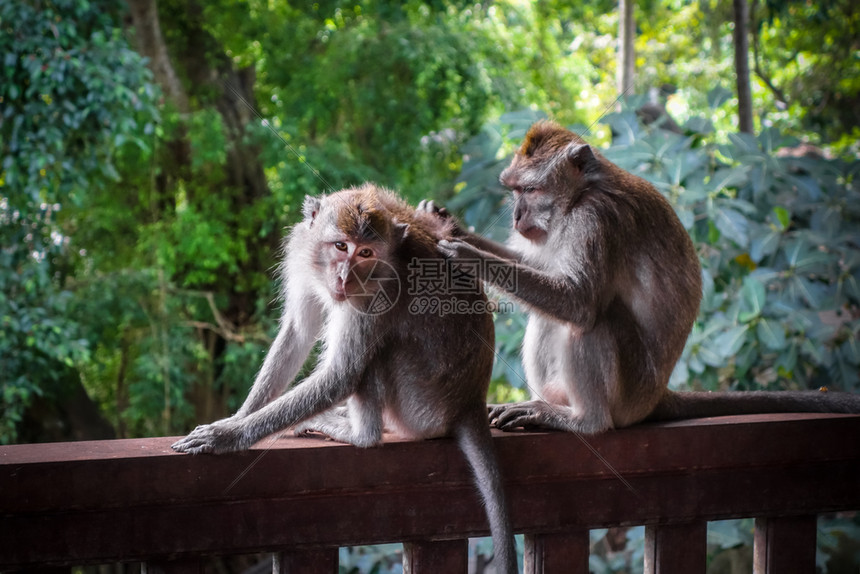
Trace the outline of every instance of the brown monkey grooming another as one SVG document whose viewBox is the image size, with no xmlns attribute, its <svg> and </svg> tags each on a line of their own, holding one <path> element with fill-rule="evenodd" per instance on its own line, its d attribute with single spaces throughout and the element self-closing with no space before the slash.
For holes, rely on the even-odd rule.
<svg viewBox="0 0 860 574">
<path fill-rule="evenodd" d="M 320 198 L 310 197 L 304 201 L 304 220 L 294 227 L 287 240 L 282 268 L 284 308 L 279 332 L 245 402 L 234 416 L 198 428 L 172 446 L 175 450 L 191 453 L 220 453 L 246 449 L 269 434 L 294 426 L 297 435 L 316 430 L 340 441 L 364 447 L 381 444 L 384 423 L 405 438 L 420 439 L 453 435 L 472 468 L 488 514 L 499 572 L 517 573 L 514 541 L 486 414 L 486 393 L 492 370 L 494 333 L 492 318 L 487 312 L 447 315 L 411 312 L 409 287 L 428 278 L 410 275 L 409 262 L 434 261 L 444 263 L 437 249 L 437 239 L 447 232 L 434 215 L 416 212 L 392 193 L 369 184 Z M 322 339 L 324 346 L 315 370 L 302 383 L 282 394 L 301 368 L 317 339 Z M 485 310 L 486 297 L 478 283 L 473 293 L 450 294 L 474 310 Z M 346 408 L 332 408 L 346 399 Z"/>
<path fill-rule="evenodd" d="M 513 289 L 504 273 L 486 274 L 487 265 L 477 266 L 484 280 L 508 292 L 531 309 L 522 350 L 526 378 L 533 395 L 529 402 L 493 406 L 490 410 L 491 423 L 503 429 L 532 425 L 590 434 L 643 421 L 771 412 L 825 412 L 860 413 L 860 396 L 846 393 L 811 392 L 673 392 L 666 387 L 696 318 L 701 298 L 701 268 L 692 242 L 667 200 L 650 184 L 613 164 L 573 133 L 549 121 L 533 125 L 511 163 L 500 175 L 501 183 L 513 191 L 515 233 L 506 247 L 454 227 L 453 239 L 440 242 L 440 250 L 453 259 L 492 261 L 497 272 L 502 265 L 513 269 L 517 282 Z M 431 203 L 422 203 L 418 211 L 435 212 L 444 219 L 448 216 Z"/>
</svg>

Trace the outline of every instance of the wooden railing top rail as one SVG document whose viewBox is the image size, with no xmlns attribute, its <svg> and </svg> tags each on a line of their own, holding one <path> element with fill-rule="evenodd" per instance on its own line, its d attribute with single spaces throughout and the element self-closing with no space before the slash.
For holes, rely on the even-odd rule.
<svg viewBox="0 0 860 574">
<path fill-rule="evenodd" d="M 291 438 L 267 439 L 248 452 L 216 456 L 179 455 L 170 450 L 171 438 L 3 446 L 0 453 L 0 570 L 39 564 L 75 564 L 431 539 L 451 539 L 488 534 L 485 519 L 465 461 L 451 439 L 413 442 L 387 437 L 384 446 L 365 450 L 324 440 Z M 542 533 L 625 524 L 670 524 L 737 517 L 810 515 L 828 511 L 860 509 L 860 416 L 800 414 L 725 417 L 640 426 L 589 437 L 543 432 L 494 433 L 516 532 Z"/>
</svg>

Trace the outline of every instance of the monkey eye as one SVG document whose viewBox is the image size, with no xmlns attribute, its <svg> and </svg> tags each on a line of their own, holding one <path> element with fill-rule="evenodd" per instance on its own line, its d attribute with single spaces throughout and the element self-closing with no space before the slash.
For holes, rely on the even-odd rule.
<svg viewBox="0 0 860 574">
<path fill-rule="evenodd" d="M 342 251 L 347 251 L 347 245 L 346 243 L 341 241 L 336 241 L 338 242 L 334 242 L 334 245 L 337 250 Z"/>
<path fill-rule="evenodd" d="M 531 193 L 536 190 L 534 186 L 527 186 L 522 189 L 522 193 L 529 194 L 527 193 Z"/>
<path fill-rule="evenodd" d="M 358 256 L 365 258 L 371 257 L 373 255 L 373 251 L 369 248 L 363 248 L 358 252 Z"/>
</svg>

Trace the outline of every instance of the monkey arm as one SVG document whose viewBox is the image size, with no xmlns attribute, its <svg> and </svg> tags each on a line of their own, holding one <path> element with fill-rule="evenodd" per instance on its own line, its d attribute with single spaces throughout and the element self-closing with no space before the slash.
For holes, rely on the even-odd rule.
<svg viewBox="0 0 860 574">
<path fill-rule="evenodd" d="M 307 379 L 276 400 L 243 418 L 232 417 L 209 424 L 198 426 L 188 436 L 171 445 L 174 450 L 193 454 L 212 453 L 217 454 L 247 449 L 260 440 L 273 433 L 290 427 L 301 421 L 326 410 L 350 396 L 356 389 L 358 378 L 354 373 L 350 375 L 331 369 L 314 371 Z"/>
<path fill-rule="evenodd" d="M 511 261 L 481 250 L 464 241 L 456 240 L 443 240 L 438 243 L 440 251 L 451 259 L 474 260 L 493 263 L 478 266 L 479 278 L 510 294 L 533 309 L 557 320 L 568 322 L 588 331 L 595 323 L 601 298 L 607 295 L 598 293 L 595 285 L 607 285 L 598 269 L 569 276 L 556 276 L 541 270 L 536 269 L 523 262 Z M 490 272 L 493 268 L 497 271 L 505 267 L 513 272 L 515 280 L 511 282 L 509 273 Z"/>
<path fill-rule="evenodd" d="M 290 427 L 330 408 L 356 392 L 362 376 L 384 341 L 384 336 L 374 340 L 368 335 L 379 330 L 374 317 L 353 315 L 346 309 L 327 325 L 325 337 L 332 344 L 327 344 L 314 371 L 302 382 L 277 399 L 242 417 L 234 416 L 206 425 L 197 426 L 188 436 L 172 445 L 173 450 L 195 454 L 232 452 L 246 449 L 270 434 Z"/>
<path fill-rule="evenodd" d="M 495 256 L 499 258 L 519 262 L 523 261 L 520 253 L 511 249 L 505 245 L 479 235 L 469 232 L 464 232 L 458 238 L 468 243 L 477 249 Z"/>
<path fill-rule="evenodd" d="M 234 417 L 244 417 L 258 410 L 282 394 L 285 388 L 292 382 L 307 358 L 319 332 L 322 321 L 322 315 L 320 307 L 308 297 L 304 297 L 297 301 L 292 301 L 288 298 L 280 329 L 275 340 L 267 353 L 262 366 L 244 403 Z"/>
<path fill-rule="evenodd" d="M 247 449 L 266 436 L 294 425 L 334 406 L 356 392 L 367 357 L 358 360 L 336 357 L 331 360 L 321 359 L 321 365 L 302 382 L 277 399 L 242 418 L 235 416 L 197 427 L 188 436 L 171 445 L 174 450 L 193 454 L 230 452 Z"/>
<path fill-rule="evenodd" d="M 504 245 L 464 229 L 447 210 L 446 208 L 437 206 L 433 200 L 422 200 L 417 206 L 416 211 L 426 213 L 436 217 L 440 221 L 445 222 L 451 226 L 451 231 L 454 238 L 466 242 L 480 250 L 494 255 L 501 258 L 516 261 L 521 261 L 521 255 L 517 252 Z"/>
</svg>

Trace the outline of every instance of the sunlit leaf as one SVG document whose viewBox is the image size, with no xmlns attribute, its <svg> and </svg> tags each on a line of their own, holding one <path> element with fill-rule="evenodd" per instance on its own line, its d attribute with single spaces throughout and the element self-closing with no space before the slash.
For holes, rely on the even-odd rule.
<svg viewBox="0 0 860 574">
<path fill-rule="evenodd" d="M 709 91 L 707 95 L 707 101 L 710 108 L 717 108 L 729 100 L 733 97 L 733 92 L 730 90 L 721 86 L 717 86 Z"/>
<path fill-rule="evenodd" d="M 775 206 L 772 211 L 775 215 L 778 221 L 781 226 L 782 230 L 788 229 L 790 222 L 790 212 L 785 207 L 779 206 Z"/>
<path fill-rule="evenodd" d="M 713 192 L 718 192 L 730 187 L 734 187 L 746 182 L 748 179 L 748 175 L 750 170 L 749 166 L 741 166 L 732 168 L 722 168 L 713 175 L 710 182 L 710 186 Z"/>
</svg>

